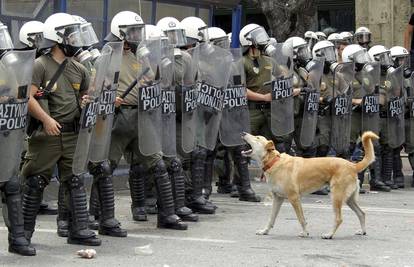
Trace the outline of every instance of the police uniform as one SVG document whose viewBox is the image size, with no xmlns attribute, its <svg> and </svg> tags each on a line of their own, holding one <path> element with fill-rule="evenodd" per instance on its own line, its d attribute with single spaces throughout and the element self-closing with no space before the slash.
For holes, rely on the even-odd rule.
<svg viewBox="0 0 414 267">
<path fill-rule="evenodd" d="M 269 139 L 275 141 L 278 151 L 283 152 L 289 152 L 290 150 L 291 135 L 278 137 L 273 135 L 271 131 L 271 102 L 262 102 L 249 100 L 248 104 L 249 106 L 251 133 L 254 135 L 262 135 Z M 272 71 L 273 67 L 271 59 L 269 57 L 262 55 L 254 59 L 248 53 L 243 56 L 244 68 L 246 76 L 246 87 L 252 91 L 261 94 L 267 94 L 272 92 L 270 86 L 263 86 L 263 84 L 272 80 Z"/>
<path fill-rule="evenodd" d="M 330 148 L 330 138 L 331 120 L 331 116 L 330 101 L 333 96 L 333 75 L 330 71 L 328 74 L 323 73 L 320 91 L 320 96 L 322 100 L 320 103 L 319 108 L 318 116 L 316 141 L 317 147 L 317 156 L 322 157 L 327 156 Z"/>
<path fill-rule="evenodd" d="M 74 176 L 72 172 L 72 163 L 78 136 L 78 122 L 80 115 L 80 94 L 89 88 L 89 76 L 86 69 L 80 64 L 69 58 L 62 74 L 52 88 L 51 93 L 47 95 L 46 103 L 47 111 L 53 119 L 61 125 L 59 136 L 49 136 L 41 129 L 36 129 L 28 139 L 28 148 L 22 170 L 22 174 L 25 179 L 25 185 L 23 199 L 23 212 L 25 219 L 25 230 L 29 241 L 34 231 L 35 222 L 43 191 L 52 176 L 56 163 L 59 170 L 60 182 L 68 188 L 68 196 L 66 196 L 66 205 L 71 207 L 70 211 L 71 219 L 68 243 L 77 243 L 77 240 L 82 240 L 91 245 L 100 245 L 100 240 L 95 238 L 95 234 L 87 229 L 86 195 L 82 177 Z M 38 88 L 45 88 L 47 84 L 60 66 L 50 55 L 44 55 L 36 59 L 33 73 L 32 84 Z"/>
<path fill-rule="evenodd" d="M 138 98 L 139 88 L 136 86 L 125 98 L 116 115 L 112 132 L 109 159 L 111 163 L 112 170 L 114 170 L 128 147 L 132 150 L 137 161 L 143 164 L 143 167 L 147 169 L 153 176 L 155 181 L 158 194 L 158 203 L 159 209 L 157 226 L 163 228 L 186 229 L 187 225 L 183 224 L 180 219 L 175 213 L 171 185 L 166 166 L 162 158 L 162 153 L 157 153 L 147 156 L 142 154 L 139 149 L 138 132 Z M 136 75 L 141 71 L 141 67 L 135 55 L 129 50 L 124 50 L 122 60 L 117 96 L 120 97 L 131 83 L 136 79 Z M 141 172 L 135 169 L 131 169 L 132 174 L 129 179 L 136 179 Z"/>
</svg>

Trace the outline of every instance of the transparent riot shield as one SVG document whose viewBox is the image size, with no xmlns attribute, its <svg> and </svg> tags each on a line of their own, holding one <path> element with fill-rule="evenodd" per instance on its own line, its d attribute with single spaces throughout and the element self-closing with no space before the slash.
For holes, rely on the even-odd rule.
<svg viewBox="0 0 414 267">
<path fill-rule="evenodd" d="M 93 136 L 92 138 L 89 158 L 91 162 L 97 163 L 108 159 L 113 124 L 115 112 L 115 105 L 116 93 L 118 86 L 118 82 L 121 65 L 123 49 L 123 42 L 109 42 L 104 45 L 112 48 L 111 58 L 105 75 L 104 86 L 101 92 L 101 95 L 99 99 L 99 109 L 96 124 L 93 131 Z"/>
<path fill-rule="evenodd" d="M 241 137 L 241 133 L 246 132 L 250 132 L 250 121 L 247 98 L 246 81 L 243 62 L 242 51 L 240 48 L 234 48 L 230 50 L 233 56 L 230 68 L 230 73 L 228 85 L 224 92 L 224 98 L 221 122 L 220 124 L 219 135 L 221 143 L 225 146 L 236 146 L 244 144 L 244 142 Z"/>
<path fill-rule="evenodd" d="M 0 150 L 1 154 L 0 161 L 0 182 L 4 182 L 18 175 L 23 144 L 25 136 L 25 131 L 27 119 L 28 105 L 28 100 L 30 89 L 33 70 L 33 65 L 35 57 L 35 50 L 28 51 L 11 51 L 6 53 L 0 60 Z"/>
<path fill-rule="evenodd" d="M 387 118 L 388 140 L 388 145 L 392 148 L 396 148 L 400 146 L 404 143 L 405 139 L 405 129 L 404 112 L 405 108 L 404 106 L 403 83 L 403 69 L 404 68 L 400 67 L 396 69 L 390 68 L 387 72 L 385 83 L 385 87 L 387 99 Z"/>
<path fill-rule="evenodd" d="M 167 47 L 162 47 L 161 74 L 162 110 L 162 149 L 163 155 L 168 157 L 172 157 L 176 156 L 176 99 L 175 88 L 173 83 L 174 75 L 174 47 L 170 45 L 165 46 Z"/>
<path fill-rule="evenodd" d="M 405 139 L 406 137 L 406 143 L 410 145 L 414 145 L 414 72 L 412 72 L 410 77 L 404 79 L 404 85 L 406 96 L 406 121 L 405 119 L 406 127 L 406 134 Z"/>
<path fill-rule="evenodd" d="M 178 84 L 177 89 L 179 91 L 178 95 L 180 99 L 181 105 L 181 148 L 185 153 L 189 153 L 193 151 L 196 143 L 197 109 L 196 78 L 197 78 L 199 58 L 200 46 L 197 46 L 186 51 L 182 51 L 175 61 L 175 67 L 176 79 L 180 79 L 175 83 Z"/>
<path fill-rule="evenodd" d="M 360 73 L 361 81 L 358 81 L 361 85 L 363 96 L 361 105 L 362 109 L 362 132 L 368 131 L 372 131 L 378 134 L 379 132 L 379 93 L 380 75 L 381 71 L 379 62 L 366 63 Z"/>
<path fill-rule="evenodd" d="M 140 152 L 144 155 L 152 155 L 156 153 L 160 153 L 162 149 L 161 133 L 162 129 L 162 97 L 160 81 L 161 45 L 161 38 L 155 38 L 142 42 L 139 46 L 136 53 L 139 67 L 137 75 L 139 91 L 138 98 L 138 140 Z"/>
<path fill-rule="evenodd" d="M 232 55 L 229 50 L 206 43 L 200 44 L 200 51 L 197 86 L 197 109 L 196 144 L 212 151 L 216 146 L 223 106 L 224 93 L 229 78 L 232 61 Z"/>
<path fill-rule="evenodd" d="M 99 110 L 99 98 L 103 89 L 104 85 L 106 72 L 110 62 L 112 50 L 111 46 L 104 46 L 99 57 L 95 61 L 92 70 L 89 87 L 84 97 L 88 102 L 82 109 L 80 120 L 78 138 L 73 160 L 72 170 L 74 175 L 79 175 L 87 172 L 87 165 L 89 161 L 89 153 L 94 127 L 95 127 Z"/>
<path fill-rule="evenodd" d="M 306 69 L 308 73 L 307 74 L 306 86 L 304 89 L 304 104 L 302 121 L 300 134 L 299 141 L 301 146 L 305 148 L 311 146 L 314 142 L 316 131 L 320 93 L 320 88 L 321 78 L 323 73 L 324 63 L 324 58 L 316 58 L 308 63 Z"/>
<path fill-rule="evenodd" d="M 271 113 L 271 131 L 276 136 L 284 136 L 293 132 L 294 130 L 294 110 L 293 87 L 292 81 L 293 79 L 293 57 L 292 42 L 286 42 L 276 44 L 276 52 L 274 53 L 272 58 L 273 62 L 273 72 L 272 70 L 273 79 L 271 86 L 272 90 Z"/>
<path fill-rule="evenodd" d="M 338 63 L 333 69 L 333 100 L 331 104 L 331 117 L 332 121 L 331 128 L 331 145 L 335 150 L 337 154 L 346 154 L 349 148 L 351 128 L 352 96 L 352 89 L 351 85 L 354 78 L 354 63 Z"/>
</svg>

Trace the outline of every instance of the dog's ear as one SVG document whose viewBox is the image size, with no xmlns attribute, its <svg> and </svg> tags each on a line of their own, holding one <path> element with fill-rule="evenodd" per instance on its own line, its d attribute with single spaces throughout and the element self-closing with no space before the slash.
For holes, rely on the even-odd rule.
<svg viewBox="0 0 414 267">
<path fill-rule="evenodd" d="M 270 152 L 270 151 L 274 151 L 275 150 L 275 146 L 273 142 L 274 141 L 268 141 L 266 145 L 265 144 L 265 149 Z"/>
</svg>

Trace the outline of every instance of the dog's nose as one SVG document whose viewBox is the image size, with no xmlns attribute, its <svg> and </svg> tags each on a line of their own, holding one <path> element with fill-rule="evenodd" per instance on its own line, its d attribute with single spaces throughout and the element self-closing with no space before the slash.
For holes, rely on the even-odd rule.
<svg viewBox="0 0 414 267">
<path fill-rule="evenodd" d="M 241 135 L 242 137 L 246 135 L 247 133 L 246 132 L 242 132 Z"/>
</svg>

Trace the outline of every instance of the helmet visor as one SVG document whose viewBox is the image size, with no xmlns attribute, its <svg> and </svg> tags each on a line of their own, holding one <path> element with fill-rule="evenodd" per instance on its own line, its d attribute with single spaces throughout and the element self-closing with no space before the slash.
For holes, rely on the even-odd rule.
<svg viewBox="0 0 414 267">
<path fill-rule="evenodd" d="M 201 38 L 201 41 L 206 42 L 210 41 L 209 40 L 208 30 L 208 26 L 205 26 L 198 29 L 198 34 Z"/>
<path fill-rule="evenodd" d="M 250 32 L 248 35 L 250 35 L 250 42 L 251 40 L 254 45 L 264 45 L 268 43 L 270 38 L 269 37 L 267 33 L 263 27 L 258 27 Z M 248 37 L 247 39 L 249 39 Z"/>
<path fill-rule="evenodd" d="M 318 41 L 318 39 L 310 38 L 305 38 L 306 42 L 307 40 L 308 46 L 308 48 L 311 52 L 313 47 Z"/>
<path fill-rule="evenodd" d="M 213 44 L 217 46 L 222 48 L 227 49 L 230 47 L 230 42 L 227 36 L 224 36 L 226 37 L 216 39 L 211 41 Z"/>
<path fill-rule="evenodd" d="M 14 48 L 13 43 L 11 39 L 10 35 L 7 29 L 7 26 L 3 25 L 1 26 L 0 27 L 0 49 L 3 50 L 13 49 Z"/>
<path fill-rule="evenodd" d="M 80 25 L 76 24 L 78 25 L 73 25 L 65 26 L 63 29 L 63 36 L 64 44 L 70 45 L 76 47 L 82 47 L 83 45 L 81 33 Z"/>
<path fill-rule="evenodd" d="M 185 46 L 187 42 L 185 32 L 183 29 L 178 29 L 174 30 L 164 31 L 167 36 L 169 40 L 170 44 L 175 45 L 173 46 L 180 47 Z"/>
<path fill-rule="evenodd" d="M 371 58 L 368 53 L 366 49 L 365 49 L 358 51 L 352 55 L 352 59 L 355 63 L 359 63 L 363 64 L 367 63 L 371 61 Z"/>
<path fill-rule="evenodd" d="M 28 36 L 27 40 L 31 42 L 33 48 L 39 48 L 41 43 L 43 42 L 43 33 L 39 32 L 40 33 L 29 33 Z"/>
<path fill-rule="evenodd" d="M 336 62 L 336 54 L 335 47 L 331 46 L 330 47 L 326 47 L 321 49 L 317 52 L 317 56 L 320 57 L 324 57 L 326 62 Z"/>
<path fill-rule="evenodd" d="M 369 43 L 371 40 L 371 33 L 366 32 L 363 32 L 356 34 L 356 38 L 358 43 Z"/>
<path fill-rule="evenodd" d="M 307 45 L 304 45 L 297 48 L 297 58 L 304 61 L 307 61 L 312 59 L 312 55 Z"/>
<path fill-rule="evenodd" d="M 390 53 L 389 52 L 385 52 L 375 56 L 376 61 L 379 61 L 382 66 L 390 66 L 392 65 L 392 61 L 390 55 Z"/>
<path fill-rule="evenodd" d="M 81 25 L 81 30 L 82 38 L 84 46 L 91 46 L 95 44 L 99 43 L 99 41 L 95 32 L 93 28 L 91 23 L 88 23 Z"/>
<path fill-rule="evenodd" d="M 120 27 L 120 29 L 124 35 L 126 37 L 124 37 L 127 42 L 133 43 L 137 43 L 137 44 L 145 40 L 145 29 L 144 24 L 140 25 L 132 25 Z"/>
<path fill-rule="evenodd" d="M 405 67 L 409 67 L 410 63 L 409 65 L 410 60 L 409 59 L 409 55 L 404 55 L 402 56 L 398 56 L 394 58 L 394 62 L 397 67 L 403 66 Z"/>
</svg>

